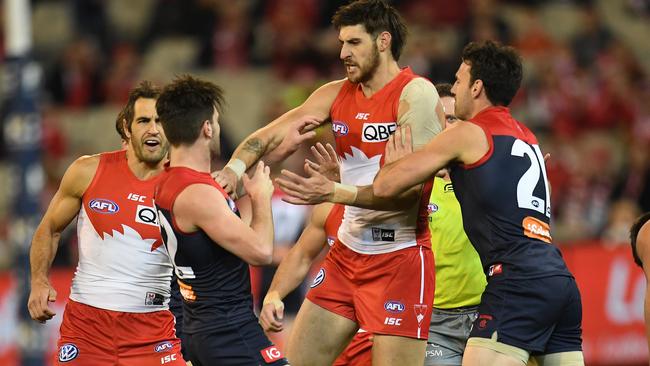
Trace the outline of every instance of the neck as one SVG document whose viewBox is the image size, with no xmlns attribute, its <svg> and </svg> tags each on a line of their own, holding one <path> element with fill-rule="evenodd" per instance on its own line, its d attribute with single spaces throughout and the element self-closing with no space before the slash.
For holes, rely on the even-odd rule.
<svg viewBox="0 0 650 366">
<path fill-rule="evenodd" d="M 475 100 L 472 109 L 472 111 L 470 119 L 473 118 L 482 111 L 486 109 L 494 106 L 489 100 L 481 98 Z"/>
<path fill-rule="evenodd" d="M 362 91 L 366 97 L 370 97 L 383 88 L 387 84 L 397 76 L 401 71 L 396 61 L 391 61 L 389 62 L 382 62 L 375 72 L 372 78 L 368 81 L 364 83 L 361 83 Z"/>
<path fill-rule="evenodd" d="M 210 158 L 209 147 L 203 145 L 199 143 L 195 143 L 190 146 L 186 145 L 172 146 L 170 149 L 170 167 L 186 167 L 201 172 L 210 172 L 210 164 L 211 160 Z"/>
<path fill-rule="evenodd" d="M 138 179 L 142 180 L 146 180 L 155 176 L 159 174 L 163 170 L 166 159 L 162 159 L 159 163 L 150 163 L 144 162 L 138 159 L 135 154 L 132 148 L 127 148 L 126 152 L 127 162 L 128 166 L 131 171 Z"/>
</svg>

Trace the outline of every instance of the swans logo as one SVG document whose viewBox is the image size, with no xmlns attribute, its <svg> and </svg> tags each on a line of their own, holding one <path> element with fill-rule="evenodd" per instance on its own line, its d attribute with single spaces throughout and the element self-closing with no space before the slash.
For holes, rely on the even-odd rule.
<svg viewBox="0 0 650 366">
<path fill-rule="evenodd" d="M 58 356 L 59 362 L 67 362 L 71 361 L 77 357 L 79 353 L 79 351 L 75 344 L 68 343 L 61 346 L 59 350 Z"/>
<path fill-rule="evenodd" d="M 325 270 L 322 268 L 321 268 L 315 277 L 312 284 L 309 286 L 312 288 L 316 287 L 322 283 L 324 281 L 325 277 Z"/>
</svg>

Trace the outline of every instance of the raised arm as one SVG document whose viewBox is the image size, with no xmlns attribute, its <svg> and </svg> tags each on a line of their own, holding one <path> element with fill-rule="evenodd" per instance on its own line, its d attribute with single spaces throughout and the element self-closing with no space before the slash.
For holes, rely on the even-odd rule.
<svg viewBox="0 0 650 366">
<path fill-rule="evenodd" d="M 486 135 L 480 127 L 470 122 L 459 121 L 446 129 L 429 142 L 423 149 L 416 151 L 382 167 L 374 180 L 373 187 L 374 194 L 379 197 L 395 197 L 411 187 L 431 179 L 436 172 L 453 162 L 468 164 L 478 161 L 482 156 L 490 150 Z M 387 149 L 394 145 L 388 143 Z"/>
<path fill-rule="evenodd" d="M 33 237 L 30 250 L 31 282 L 31 289 L 28 304 L 30 315 L 33 319 L 43 323 L 51 318 L 56 314 L 48 307 L 48 303 L 56 300 L 56 292 L 49 283 L 48 276 L 52 262 L 56 254 L 61 233 L 78 213 L 81 207 L 82 196 L 92 180 L 99 162 L 99 156 L 86 156 L 78 159 L 70 166 L 64 175 L 63 179 Z"/>
<path fill-rule="evenodd" d="M 303 126 L 303 131 L 312 129 L 316 127 L 329 117 L 330 109 L 344 81 L 340 80 L 325 84 L 311 94 L 303 104 L 287 112 L 264 127 L 252 133 L 238 146 L 224 169 L 217 174 L 216 179 L 228 193 L 232 193 L 238 181 L 246 170 L 253 165 L 264 155 L 270 152 L 280 145 L 284 138 L 288 135 L 292 128 Z M 294 152 L 299 146 L 286 146 L 283 152 L 278 154 L 277 152 L 272 155 L 274 161 L 278 161 Z"/>
<path fill-rule="evenodd" d="M 255 170 L 255 175 L 249 179 L 247 175 L 243 175 L 243 181 L 250 198 L 252 210 L 252 217 L 250 227 L 231 210 L 222 194 L 215 187 L 204 184 L 193 184 L 184 189 L 177 197 L 172 208 L 176 223 L 180 229 L 186 232 L 194 232 L 201 229 L 215 242 L 251 265 L 266 265 L 271 262 L 273 250 L 273 221 L 271 211 L 271 198 L 273 191 L 273 186 L 269 176 L 269 169 L 260 162 Z"/>
<path fill-rule="evenodd" d="M 260 323 L 265 331 L 271 331 L 278 332 L 283 330 L 283 322 L 282 324 L 284 306 L 282 299 L 289 293 L 299 286 L 305 278 L 314 261 L 326 244 L 325 222 L 333 205 L 329 203 L 323 203 L 314 207 L 310 220 L 296 244 L 291 249 L 281 262 L 274 276 L 270 287 L 263 301 L 263 307 L 260 314 Z"/>
</svg>

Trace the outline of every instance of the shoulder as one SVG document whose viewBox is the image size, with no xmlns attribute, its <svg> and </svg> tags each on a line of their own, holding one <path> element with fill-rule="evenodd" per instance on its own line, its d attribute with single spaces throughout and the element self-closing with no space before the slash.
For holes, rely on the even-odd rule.
<svg viewBox="0 0 650 366">
<path fill-rule="evenodd" d="M 94 155 L 88 155 L 82 156 L 75 160 L 68 168 L 65 173 L 61 183 L 61 188 L 66 191 L 76 196 L 82 196 L 83 194 L 90 185 L 97 171 L 101 159 L 99 154 Z"/>
<path fill-rule="evenodd" d="M 402 90 L 400 99 L 403 100 L 425 98 L 433 102 L 437 101 L 438 95 L 437 90 L 433 84 L 427 79 L 423 77 L 415 77 L 406 84 Z"/>
<path fill-rule="evenodd" d="M 329 202 L 325 202 L 314 206 L 311 216 L 310 222 L 312 226 L 319 227 L 324 227 L 326 221 L 334 205 Z"/>
</svg>

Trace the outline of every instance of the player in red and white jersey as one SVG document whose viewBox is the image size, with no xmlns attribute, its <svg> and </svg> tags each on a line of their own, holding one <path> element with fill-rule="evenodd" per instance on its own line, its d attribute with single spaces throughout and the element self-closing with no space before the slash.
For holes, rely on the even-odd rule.
<svg viewBox="0 0 650 366">
<path fill-rule="evenodd" d="M 34 235 L 30 252 L 31 270 L 31 290 L 28 307 L 32 318 L 42 323 L 57 315 L 47 306 L 57 295 L 48 280 L 48 272 L 56 252 L 61 231 L 78 215 L 79 261 L 73 280 L 69 301 L 64 312 L 61 326 L 57 364 L 76 365 L 184 365 L 180 350 L 180 342 L 175 334 L 174 317 L 168 309 L 172 265 L 161 238 L 153 201 L 153 192 L 167 156 L 168 146 L 154 106 L 160 91 L 147 82 L 143 82 L 130 93 L 128 102 L 122 113 L 124 117 L 124 132 L 128 140 L 125 150 L 80 157 L 67 170 L 59 187 Z"/>
<path fill-rule="evenodd" d="M 390 135 L 400 125 L 409 125 L 413 129 L 417 145 L 423 145 L 441 130 L 444 116 L 436 90 L 429 81 L 416 75 L 409 68 L 401 69 L 397 63 L 405 40 L 406 28 L 397 11 L 382 0 L 365 0 L 354 2 L 339 9 L 333 19 L 341 44 L 341 57 L 346 67 L 348 78 L 327 83 L 311 94 L 305 102 L 251 135 L 238 147 L 225 169 L 216 178 L 231 193 L 242 174 L 264 154 L 276 148 L 291 131 L 296 121 L 304 121 L 308 129 L 331 118 L 339 157 L 342 162 L 341 184 L 329 181 L 308 163 L 305 168 L 309 177 L 303 178 L 289 172 L 278 181 L 292 203 L 307 204 L 328 201 L 347 205 L 337 240 L 322 267 L 323 278 L 309 292 L 301 308 L 289 340 L 287 355 L 292 365 L 330 365 L 360 327 L 374 333 L 373 352 L 374 364 L 422 365 L 434 288 L 433 256 L 430 250 L 426 207 L 429 194 L 426 188 L 416 187 L 397 198 L 380 200 L 373 196 L 371 183 L 383 162 L 383 149 Z M 303 131 L 305 135 L 316 135 L 313 131 Z"/>
</svg>

